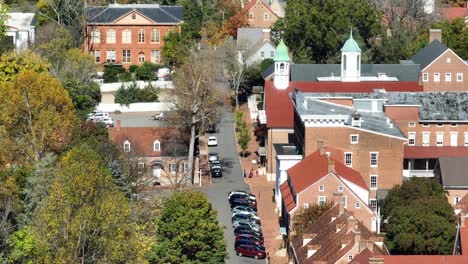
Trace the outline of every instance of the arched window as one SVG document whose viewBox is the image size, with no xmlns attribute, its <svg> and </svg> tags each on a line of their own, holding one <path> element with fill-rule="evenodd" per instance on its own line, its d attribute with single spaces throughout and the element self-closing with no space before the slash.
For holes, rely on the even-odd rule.
<svg viewBox="0 0 468 264">
<path fill-rule="evenodd" d="M 153 150 L 156 151 L 161 151 L 161 146 L 160 141 L 156 140 L 153 142 Z"/>
<path fill-rule="evenodd" d="M 131 42 L 131 30 L 127 28 L 122 31 L 122 43 L 126 44 L 130 44 Z"/>
<path fill-rule="evenodd" d="M 127 140 L 125 140 L 123 144 L 123 148 L 124 152 L 130 152 L 131 150 L 131 143 Z"/>
<path fill-rule="evenodd" d="M 145 60 L 145 54 L 142 52 L 138 54 L 138 61 L 139 63 L 143 63 Z"/>
<path fill-rule="evenodd" d="M 160 31 L 157 29 L 152 29 L 151 32 L 151 43 L 159 43 L 160 41 Z"/>
<path fill-rule="evenodd" d="M 140 43 L 144 43 L 145 41 L 145 30 L 143 29 L 139 29 L 138 34 L 138 42 Z"/>
<path fill-rule="evenodd" d="M 116 43 L 116 31 L 113 29 L 108 29 L 107 32 L 107 43 L 114 44 L 112 43 Z"/>
<path fill-rule="evenodd" d="M 91 31 L 91 39 L 92 43 L 100 43 L 100 31 L 99 29 L 95 29 Z"/>
<path fill-rule="evenodd" d="M 356 67 L 358 71 L 360 67 L 360 55 L 358 55 L 357 58 L 356 64 L 357 62 L 357 67 Z"/>
<path fill-rule="evenodd" d="M 343 55 L 343 61 L 344 69 L 346 72 L 347 68 L 347 55 Z"/>
<path fill-rule="evenodd" d="M 284 68 L 284 63 L 281 63 L 280 65 L 280 69 L 283 70 Z"/>
</svg>

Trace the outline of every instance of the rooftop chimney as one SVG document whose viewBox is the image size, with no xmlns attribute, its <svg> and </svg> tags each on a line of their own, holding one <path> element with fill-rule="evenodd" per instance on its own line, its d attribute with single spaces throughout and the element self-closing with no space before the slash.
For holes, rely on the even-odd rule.
<svg viewBox="0 0 468 264">
<path fill-rule="evenodd" d="M 361 121 L 362 123 L 361 116 L 359 113 L 356 112 L 352 114 L 351 117 L 352 121 L 351 119 L 351 125 L 354 127 L 361 127 Z"/>
<path fill-rule="evenodd" d="M 326 145 L 324 141 L 320 140 L 319 140 L 317 145 L 318 149 L 320 152 L 320 156 L 325 156 L 326 154 Z"/>
<path fill-rule="evenodd" d="M 429 43 L 430 43 L 434 40 L 436 39 L 440 41 L 441 43 L 442 41 L 442 30 L 440 29 L 429 29 Z"/>
<path fill-rule="evenodd" d="M 116 122 L 116 131 L 120 131 L 121 129 L 121 121 L 119 118 Z"/>
<path fill-rule="evenodd" d="M 335 160 L 334 160 L 329 157 L 328 158 L 328 172 L 334 173 L 336 174 L 335 164 Z"/>
<path fill-rule="evenodd" d="M 359 245 L 361 238 L 361 234 L 359 230 L 355 230 L 357 231 L 354 231 L 354 244 L 355 246 L 359 246 Z"/>
<path fill-rule="evenodd" d="M 352 216 L 349 216 L 347 220 L 347 230 L 349 231 L 353 230 L 356 231 L 357 229 L 357 219 Z"/>
</svg>

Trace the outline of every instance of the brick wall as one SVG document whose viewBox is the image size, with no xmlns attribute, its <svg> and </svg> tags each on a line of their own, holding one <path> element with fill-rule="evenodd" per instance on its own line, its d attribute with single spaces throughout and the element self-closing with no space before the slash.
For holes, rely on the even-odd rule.
<svg viewBox="0 0 468 264">
<path fill-rule="evenodd" d="M 288 129 L 268 129 L 267 148 L 267 173 L 274 174 L 276 173 L 276 152 L 274 148 L 273 144 L 280 144 L 278 143 L 287 144 L 288 142 L 288 137 L 289 133 L 293 133 L 293 131 Z"/>
<path fill-rule="evenodd" d="M 468 91 L 468 65 L 462 61 L 460 59 L 453 51 L 449 50 L 429 66 L 425 70 L 420 73 L 420 80 L 422 80 L 423 87 L 424 91 Z M 463 81 L 457 81 L 457 73 L 463 73 Z M 439 73 L 440 81 L 434 81 L 434 73 Z M 446 81 L 445 78 L 446 73 L 451 73 L 451 81 Z M 424 73 L 428 73 L 428 80 L 426 81 L 423 80 Z"/>
<path fill-rule="evenodd" d="M 277 16 L 269 9 L 262 3 L 262 0 L 257 0 L 256 4 L 246 12 L 246 13 L 248 20 L 249 26 L 257 28 L 271 28 L 271 27 L 277 20 Z M 268 14 L 269 19 L 265 20 L 265 14 Z"/>
<path fill-rule="evenodd" d="M 378 189 L 390 189 L 396 184 L 401 184 L 403 167 L 404 144 L 403 140 L 346 127 L 335 127 L 331 128 L 321 127 L 315 127 L 313 128 L 306 128 L 305 143 L 305 156 L 309 155 L 318 149 L 319 142 L 323 142 L 329 147 L 337 150 L 333 153 L 341 153 L 336 155 L 332 153 L 332 157 L 338 161 L 344 164 L 344 152 L 352 152 L 352 168 L 359 172 L 362 176 L 367 186 L 370 186 L 370 175 L 378 175 Z M 370 162 L 370 152 L 378 152 L 378 163 L 377 167 L 371 167 Z M 359 139 L 358 144 L 351 144 L 350 139 L 350 134 L 355 134 L 359 135 Z M 376 194 L 375 190 L 371 190 L 370 198 L 374 198 Z"/>
</svg>

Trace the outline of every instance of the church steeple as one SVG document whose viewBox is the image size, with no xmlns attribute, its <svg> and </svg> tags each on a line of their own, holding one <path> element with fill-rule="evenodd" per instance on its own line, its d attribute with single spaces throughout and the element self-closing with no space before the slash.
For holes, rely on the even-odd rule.
<svg viewBox="0 0 468 264">
<path fill-rule="evenodd" d="M 274 84 L 277 89 L 287 89 L 289 85 L 290 62 L 291 60 L 289 56 L 289 49 L 285 44 L 282 39 L 277 47 L 276 52 L 274 59 L 275 63 L 274 76 Z"/>
</svg>

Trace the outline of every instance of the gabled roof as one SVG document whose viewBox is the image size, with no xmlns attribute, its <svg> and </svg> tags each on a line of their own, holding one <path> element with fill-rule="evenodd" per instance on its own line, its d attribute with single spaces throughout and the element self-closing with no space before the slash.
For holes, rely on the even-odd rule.
<svg viewBox="0 0 468 264">
<path fill-rule="evenodd" d="M 292 195 L 289 184 L 287 181 L 280 185 L 280 188 L 283 202 L 285 206 L 287 211 L 289 212 L 294 208 L 296 207 L 296 203 L 294 198 Z"/>
<path fill-rule="evenodd" d="M 441 182 L 444 187 L 451 187 L 456 189 L 457 187 L 462 188 L 466 188 L 468 185 L 468 178 L 466 177 L 466 173 L 468 170 L 468 157 L 439 157 L 438 161 L 441 174 Z"/>
<path fill-rule="evenodd" d="M 238 50 L 245 50 L 249 49 L 264 39 L 263 33 L 263 29 L 261 28 L 238 28 L 237 31 L 237 41 L 236 46 Z"/>
<path fill-rule="evenodd" d="M 386 255 L 384 256 L 374 255 L 373 259 L 379 259 L 383 260 L 383 264 L 420 264 L 424 263 L 425 264 L 464 264 L 468 263 L 468 256 L 454 255 Z M 366 263 L 377 263 L 375 262 L 370 262 L 370 261 Z"/>
<path fill-rule="evenodd" d="M 23 30 L 29 30 L 30 27 L 34 27 L 35 25 L 35 14 L 33 13 L 24 13 L 14 12 L 12 13 L 7 13 L 7 18 L 5 22 L 5 24 L 9 27 L 16 29 Z"/>
<path fill-rule="evenodd" d="M 275 12 L 270 8 L 270 6 L 263 1 L 261 0 L 251 0 L 248 4 L 247 3 L 241 11 L 242 14 L 246 13 L 258 2 L 266 9 L 274 15 L 277 16 Z"/>
<path fill-rule="evenodd" d="M 448 47 L 447 46 L 436 39 L 427 45 L 416 54 L 413 56 L 411 60 L 415 63 L 420 65 L 421 70 L 425 69 L 425 68 L 448 49 Z"/>
<path fill-rule="evenodd" d="M 304 236 L 297 236 L 293 237 L 291 242 L 293 249 L 293 253 L 296 257 L 298 262 L 302 264 L 315 263 L 335 263 L 348 253 L 354 246 L 360 250 L 359 242 L 364 241 L 372 243 L 382 241 L 382 238 L 376 237 L 363 225 L 358 221 L 349 213 L 345 209 L 340 213 L 340 204 L 335 204 L 332 208 L 319 217 L 314 223 L 303 230 Z M 380 248 L 375 244 L 373 244 L 373 253 L 378 254 L 384 254 Z M 316 251 L 312 256 L 308 257 L 308 247 L 315 247 Z M 311 239 L 305 246 L 303 237 Z M 359 232 L 360 239 L 355 242 L 355 235 Z"/>
<path fill-rule="evenodd" d="M 276 48 L 276 47 L 270 40 L 264 39 L 266 40 L 259 40 L 256 44 L 251 47 L 244 53 L 243 52 L 244 59 L 247 59 L 254 55 L 256 52 L 266 45 L 270 45 L 274 48 Z"/>
<path fill-rule="evenodd" d="M 184 12 L 184 8 L 181 6 L 162 6 L 155 4 L 140 4 L 118 5 L 109 4 L 109 6 L 90 7 L 86 8 L 85 13 L 87 23 L 94 24 L 105 24 L 114 23 L 115 21 L 123 16 L 132 12 L 137 12 L 157 23 L 162 23 L 177 24 L 183 22 Z"/>
<path fill-rule="evenodd" d="M 293 189 L 296 194 L 298 194 L 325 176 L 329 174 L 329 159 L 334 160 L 333 158 L 329 158 L 325 155 L 321 155 L 320 151 L 316 151 L 292 167 L 287 172 Z M 345 179 L 359 186 L 364 189 L 368 189 L 360 173 L 346 166 L 339 161 L 335 161 L 335 167 L 336 175 Z"/>
</svg>

